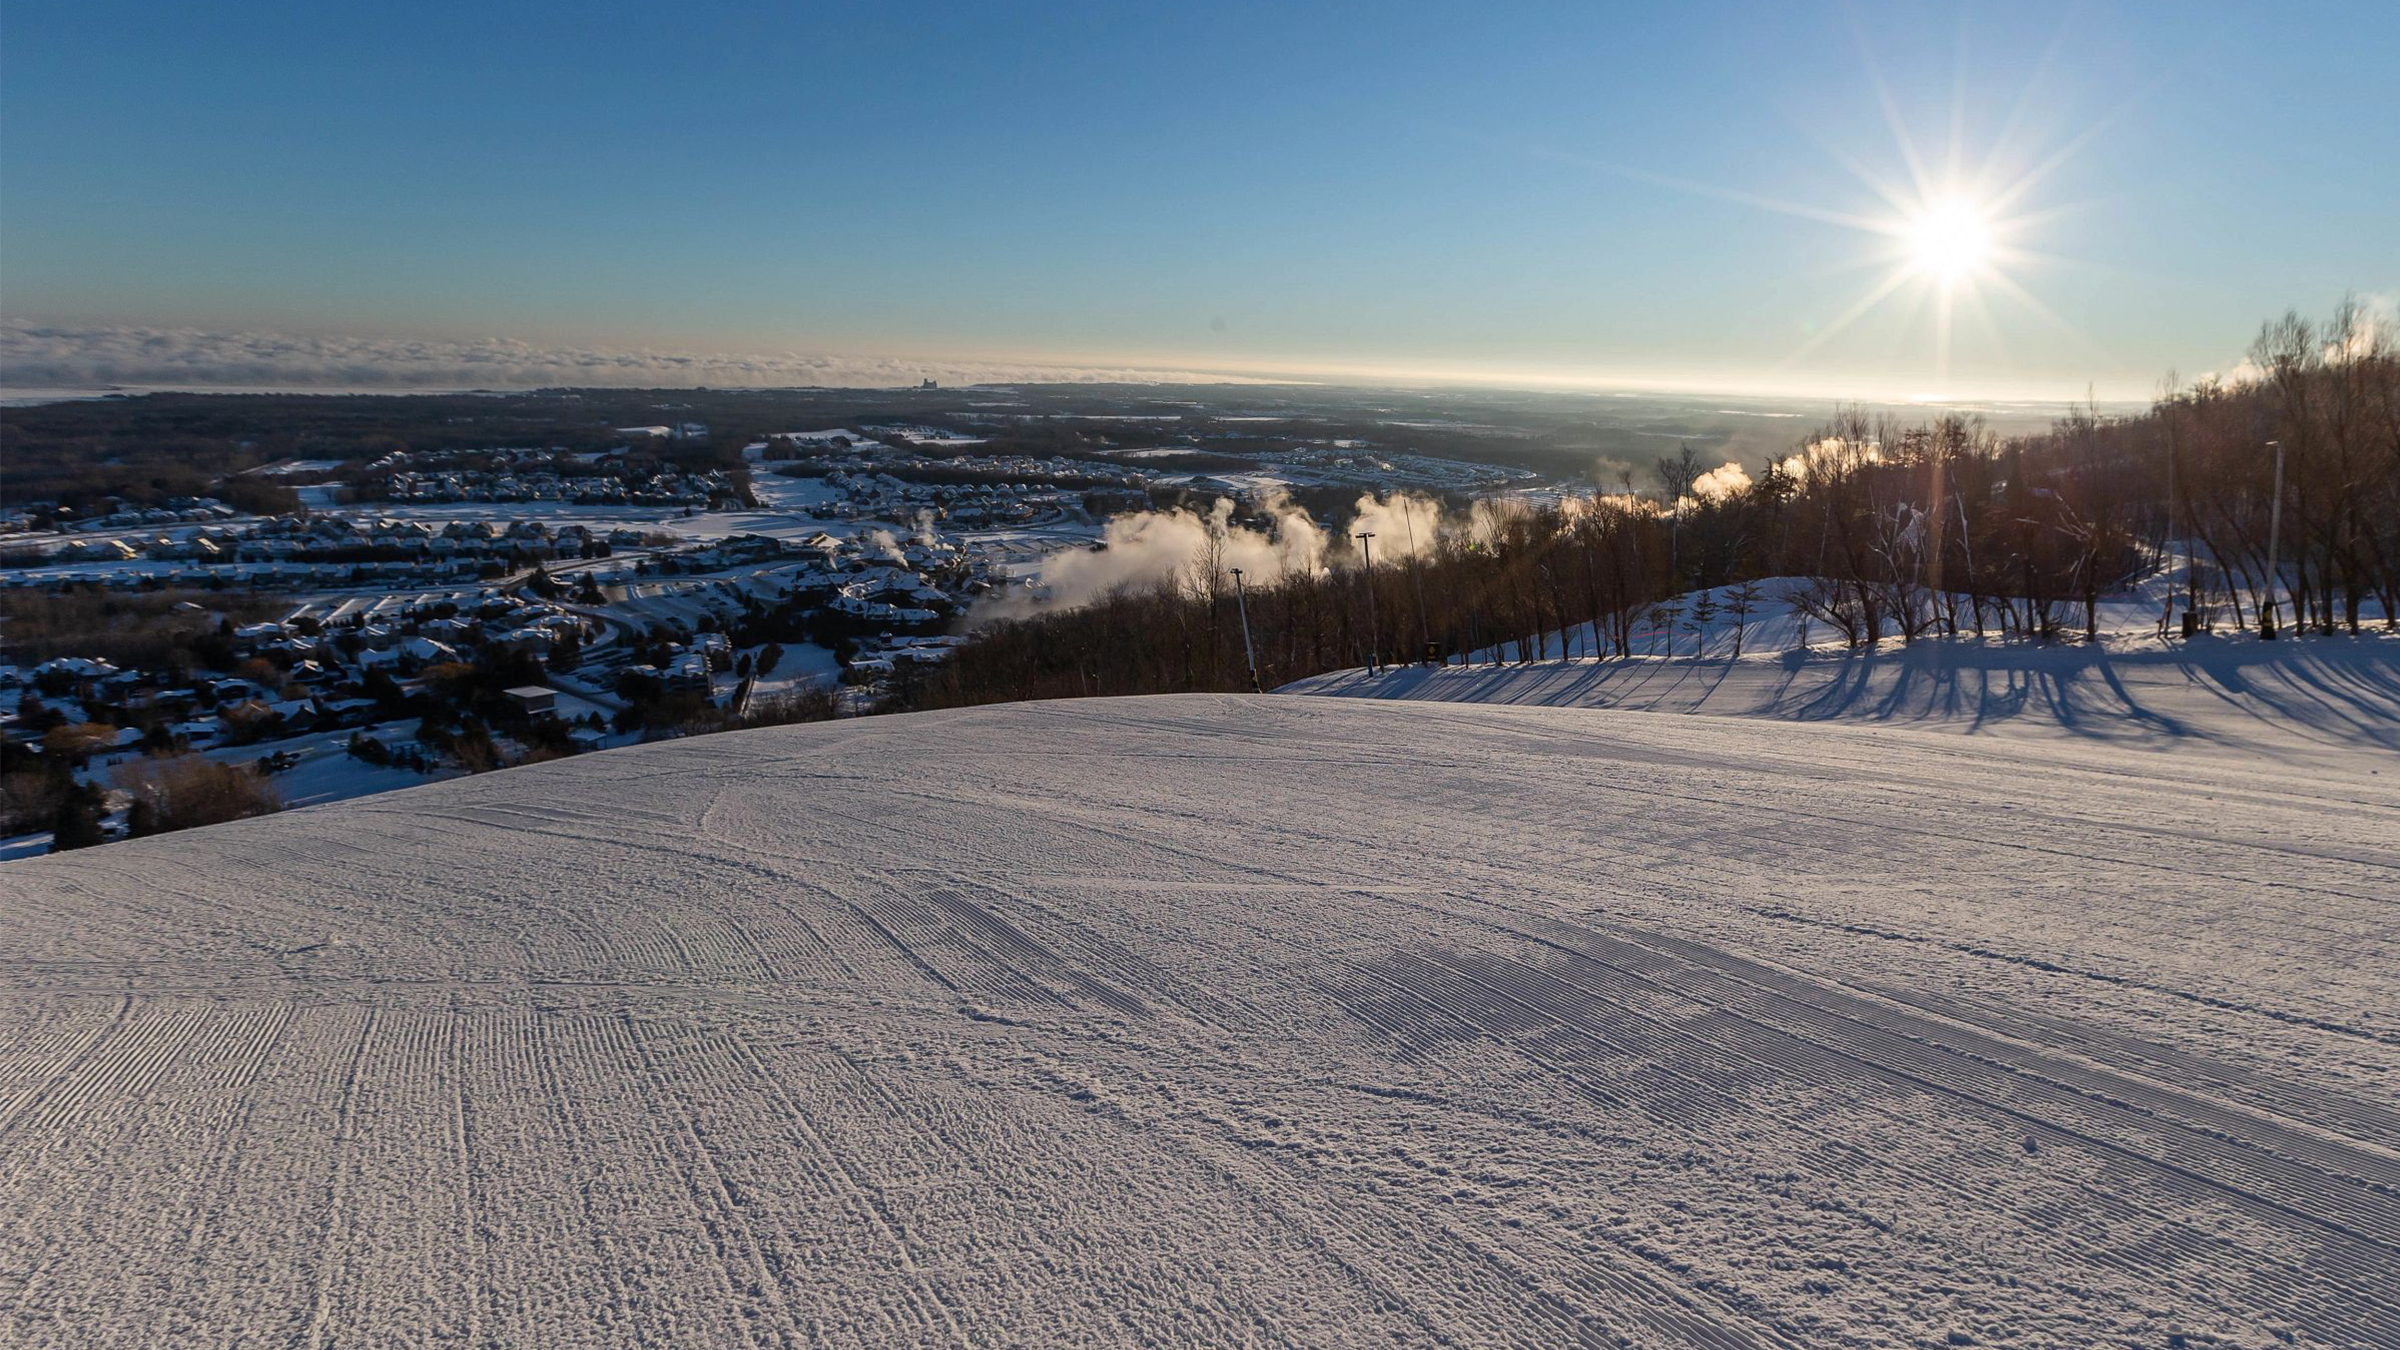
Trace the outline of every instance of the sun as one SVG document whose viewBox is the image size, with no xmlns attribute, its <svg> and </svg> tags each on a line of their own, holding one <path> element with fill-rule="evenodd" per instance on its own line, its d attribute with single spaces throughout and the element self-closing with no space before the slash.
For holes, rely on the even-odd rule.
<svg viewBox="0 0 2400 1350">
<path fill-rule="evenodd" d="M 1971 144 L 1969 107 L 1963 75 L 1953 88 L 1945 147 L 1935 146 L 1913 128 L 1860 37 L 1863 72 L 1892 134 L 1899 173 L 1831 138 L 1816 137 L 1831 159 L 1857 179 L 1866 194 L 1847 205 L 1782 199 L 1744 190 L 1599 164 L 1609 171 L 1676 189 L 1857 232 L 1872 242 L 1850 259 L 1820 269 L 1828 275 L 1864 270 L 1872 278 L 1836 313 L 1801 324 L 1802 337 L 1777 368 L 1791 370 L 1878 312 L 1897 312 L 1895 351 L 1921 347 L 1938 390 L 1948 386 L 1955 337 L 1965 327 L 2003 360 L 2007 344 L 1990 302 L 2004 301 L 2081 347 L 2099 354 L 2090 337 L 2044 303 L 2023 282 L 2039 270 L 2074 263 L 2046 250 L 2044 239 L 2084 204 L 2057 199 L 2054 176 L 2123 113 L 2123 107 L 2047 134 L 2033 130 L 2044 97 L 2031 79 L 2003 115 L 1974 118 L 1995 128 Z M 1585 162 L 1582 157 L 1544 149 L 1543 157 Z"/>
<path fill-rule="evenodd" d="M 1927 205 L 1904 222 L 1901 235 L 1909 264 L 1917 274 L 1947 286 L 1969 280 L 1986 269 L 1994 259 L 1994 230 L 1988 212 L 1972 201 L 1962 198 L 1947 198 Z"/>
</svg>

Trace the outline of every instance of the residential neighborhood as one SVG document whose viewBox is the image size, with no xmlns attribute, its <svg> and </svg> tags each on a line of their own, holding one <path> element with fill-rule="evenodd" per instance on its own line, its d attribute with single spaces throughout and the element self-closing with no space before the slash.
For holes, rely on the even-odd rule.
<svg viewBox="0 0 2400 1350">
<path fill-rule="evenodd" d="M 139 779 L 182 757 L 241 767 L 275 803 L 301 805 L 609 746 L 787 718 L 870 710 L 952 655 L 980 616 L 1024 612 L 1051 599 L 1043 572 L 1062 553 L 1103 550 L 1107 523 L 1130 513 L 1219 500 L 1282 511 L 1285 494 L 1315 492 L 1330 510 L 1363 485 L 1393 479 L 1474 490 L 1504 490 L 1538 478 L 1523 468 L 1416 453 L 1355 436 L 1276 433 L 1256 417 L 1172 429 L 1193 405 L 1123 418 L 1034 411 L 1008 391 L 982 391 L 932 415 L 720 436 L 721 419 L 669 401 L 655 405 L 655 420 L 526 441 L 369 438 L 370 451 L 326 455 L 298 444 L 182 492 L 90 492 L 11 499 L 0 526 L 0 855 L 51 848 L 62 809 L 85 816 L 92 842 L 157 826 L 132 809 L 153 796 Z M 548 420 L 496 417 L 493 425 L 568 430 L 578 394 Z"/>
</svg>

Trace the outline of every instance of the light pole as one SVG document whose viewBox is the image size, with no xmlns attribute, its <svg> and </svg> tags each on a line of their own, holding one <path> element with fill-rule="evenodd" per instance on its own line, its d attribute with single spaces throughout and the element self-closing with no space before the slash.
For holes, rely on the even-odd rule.
<svg viewBox="0 0 2400 1350">
<path fill-rule="evenodd" d="M 1237 586 L 1237 609 L 1239 613 L 1245 648 L 1245 655 L 1254 693 L 1264 693 L 1257 669 L 1246 608 L 1246 592 L 1243 579 L 1244 575 L 1243 569 L 1237 567 L 1230 569 Z"/>
<path fill-rule="evenodd" d="M 1379 639 L 1377 631 L 1372 575 L 1371 540 L 1374 536 L 1373 532 L 1361 532 L 1355 536 L 1362 545 L 1363 571 L 1370 636 L 1368 671 L 1371 676 L 1377 673 Z"/>
<path fill-rule="evenodd" d="M 2266 593 L 2261 620 L 2261 641 L 2276 639 L 2280 523 L 2284 457 L 2282 441 L 2276 440 L 2267 443 L 2275 448 L 2275 472 L 2270 524 L 2270 542 L 2267 562 Z"/>
</svg>

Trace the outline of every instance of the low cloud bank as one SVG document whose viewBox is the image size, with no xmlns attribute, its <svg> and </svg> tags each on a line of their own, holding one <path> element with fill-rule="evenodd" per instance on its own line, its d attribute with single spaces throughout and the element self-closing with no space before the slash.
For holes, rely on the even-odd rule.
<svg viewBox="0 0 2400 1350">
<path fill-rule="evenodd" d="M 1193 371 L 775 353 L 737 354 L 542 346 L 500 338 L 460 341 L 221 332 L 129 326 L 63 327 L 0 320 L 0 384 L 19 389 L 130 386 L 331 389 L 525 388 L 554 386 L 691 388 L 808 386 L 874 388 L 913 385 L 928 377 L 946 384 L 1013 383 L 1236 383 L 1239 377 Z"/>
</svg>

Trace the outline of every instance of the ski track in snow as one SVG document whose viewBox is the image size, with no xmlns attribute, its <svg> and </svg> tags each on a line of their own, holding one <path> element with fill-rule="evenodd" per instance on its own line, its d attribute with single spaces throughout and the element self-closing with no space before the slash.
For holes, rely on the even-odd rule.
<svg viewBox="0 0 2400 1350">
<path fill-rule="evenodd" d="M 1198 696 L 1025 705 L 762 731 L 618 751 L 0 868 L 0 1344 L 1455 1346 L 2400 1345 L 2400 755 L 2317 728 L 2265 753 L 2254 711 L 2226 713 L 2240 734 L 2142 741 L 1470 703 Z"/>
</svg>

